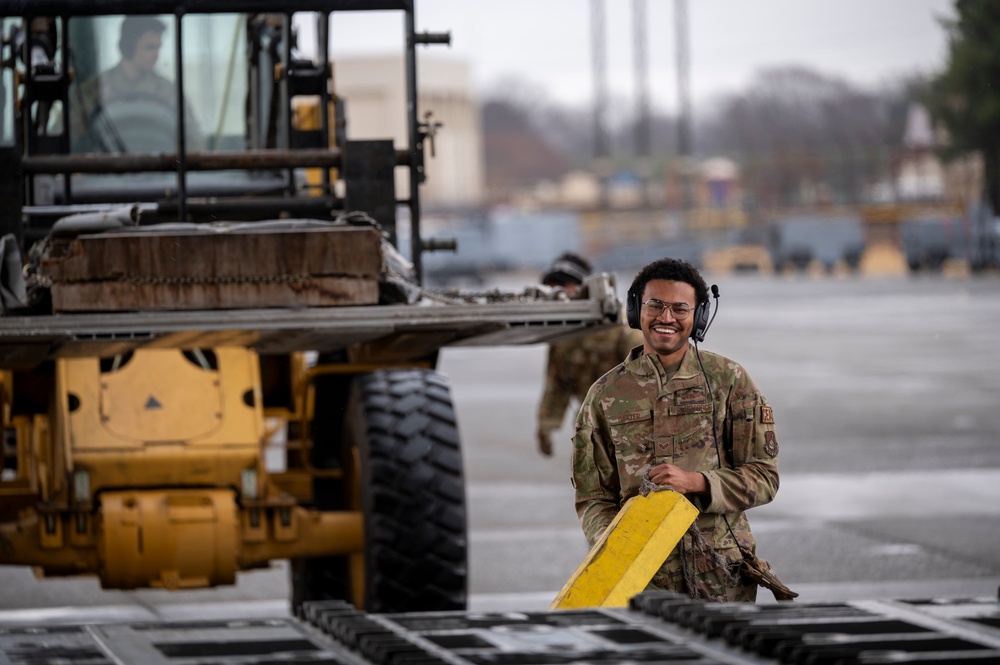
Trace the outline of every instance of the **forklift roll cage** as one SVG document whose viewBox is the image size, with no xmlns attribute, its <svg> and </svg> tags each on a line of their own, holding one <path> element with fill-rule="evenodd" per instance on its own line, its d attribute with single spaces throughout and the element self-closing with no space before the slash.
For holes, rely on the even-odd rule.
<svg viewBox="0 0 1000 665">
<path fill-rule="evenodd" d="M 141 3 L 123 0 L 0 0 L 0 20 L 19 17 L 25 27 L 37 18 L 54 18 L 58 22 L 61 69 L 40 71 L 25 65 L 23 82 L 24 98 L 18 101 L 14 145 L 0 145 L 0 165 L 24 176 L 10 179 L 0 198 L 21 202 L 0 218 L 0 233 L 12 232 L 23 242 L 23 224 L 93 209 L 74 201 L 71 174 L 174 173 L 174 193 L 159 202 L 160 213 L 185 222 L 192 215 L 232 215 L 244 207 L 264 216 L 329 214 L 340 209 L 384 210 L 386 219 L 378 219 L 395 245 L 395 206 L 405 206 L 409 213 L 411 253 L 416 276 L 421 276 L 421 252 L 434 248 L 421 238 L 419 186 L 425 178 L 424 140 L 434 132 L 434 124 L 420 121 L 417 93 L 416 47 L 421 44 L 448 44 L 450 34 L 416 32 L 413 0 L 293 0 L 282 3 L 282 54 L 276 77 L 280 77 L 280 115 L 285 145 L 270 149 L 203 152 L 186 147 L 185 112 L 176 112 L 176 145 L 173 153 L 108 154 L 70 153 L 69 113 L 62 113 L 62 134 L 47 137 L 36 124 L 32 110 L 34 104 L 59 102 L 68 109 L 70 85 L 74 84 L 67 24 L 74 18 L 110 15 L 171 15 L 175 18 L 171 44 L 174 56 L 174 82 L 179 109 L 183 107 L 185 98 L 183 25 L 186 16 L 213 14 L 276 14 L 271 0 L 152 0 Z M 404 50 L 407 146 L 387 153 L 385 144 L 371 152 L 369 142 L 352 142 L 331 146 L 330 113 L 318 113 L 318 125 L 307 139 L 292 126 L 291 99 L 302 94 L 318 97 L 320 109 L 328 109 L 331 103 L 328 25 L 333 13 L 397 10 L 404 13 Z M 193 172 L 283 170 L 285 187 L 280 194 L 233 201 L 213 194 L 196 200 L 188 179 Z M 382 174 L 398 165 L 408 169 L 409 192 L 397 201 L 395 193 L 360 186 L 338 198 L 330 180 L 330 168 L 351 174 L 353 161 L 359 170 L 353 180 L 365 180 L 365 169 L 378 168 Z M 315 12 L 317 16 L 317 63 L 293 62 L 292 16 L 299 12 Z M 41 175 L 60 176 L 62 206 L 40 205 L 34 200 L 34 177 Z M 321 197 L 294 197 L 294 169 L 321 169 Z M 30 62 L 28 39 L 22 40 L 17 54 L 12 39 L 5 46 L 5 57 Z"/>
</svg>

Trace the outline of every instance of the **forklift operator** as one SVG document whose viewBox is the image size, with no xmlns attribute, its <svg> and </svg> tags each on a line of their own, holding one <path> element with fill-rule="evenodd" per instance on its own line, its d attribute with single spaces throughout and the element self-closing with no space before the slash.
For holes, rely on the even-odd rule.
<svg viewBox="0 0 1000 665">
<path fill-rule="evenodd" d="M 155 71 L 167 25 L 155 16 L 126 16 L 122 23 L 118 47 L 122 58 L 118 64 L 83 83 L 71 97 L 72 115 L 71 133 L 74 151 L 131 152 L 174 152 L 176 148 L 176 125 L 177 89 L 175 84 Z M 197 149 L 201 147 L 200 133 L 190 109 L 185 105 L 186 149 Z"/>
</svg>

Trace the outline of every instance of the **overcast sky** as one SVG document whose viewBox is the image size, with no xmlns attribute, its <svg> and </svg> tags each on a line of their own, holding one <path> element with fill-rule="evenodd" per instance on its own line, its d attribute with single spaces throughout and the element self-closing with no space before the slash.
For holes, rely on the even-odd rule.
<svg viewBox="0 0 1000 665">
<path fill-rule="evenodd" d="M 938 71 L 944 64 L 948 40 L 938 18 L 953 16 L 953 0 L 688 0 L 690 83 L 695 104 L 720 93 L 737 91 L 747 85 L 762 67 L 799 64 L 870 87 L 899 74 Z M 539 87 L 550 101 L 571 104 L 590 104 L 594 93 L 591 53 L 591 0 L 416 0 L 416 22 L 418 31 L 451 32 L 453 45 L 425 47 L 436 57 L 461 58 L 469 61 L 478 90 L 491 90 L 507 77 L 519 77 Z M 649 88 L 654 109 L 675 110 L 677 94 L 674 0 L 646 0 Z M 605 0 L 607 81 L 612 94 L 631 98 L 634 88 L 632 0 Z M 333 19 L 333 55 L 378 53 L 397 49 L 401 25 L 397 14 L 369 13 Z"/>
</svg>

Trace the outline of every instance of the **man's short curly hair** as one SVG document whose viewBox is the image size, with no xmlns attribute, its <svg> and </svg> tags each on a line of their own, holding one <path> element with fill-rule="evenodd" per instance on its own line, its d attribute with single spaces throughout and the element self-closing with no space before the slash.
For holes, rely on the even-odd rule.
<svg viewBox="0 0 1000 665">
<path fill-rule="evenodd" d="M 629 293 L 640 299 L 648 282 L 652 280 L 663 280 L 687 283 L 693 287 L 695 291 L 697 304 L 709 301 L 709 289 L 697 269 L 689 263 L 682 260 L 670 258 L 663 258 L 649 263 L 640 270 L 634 279 L 630 288 Z"/>
</svg>

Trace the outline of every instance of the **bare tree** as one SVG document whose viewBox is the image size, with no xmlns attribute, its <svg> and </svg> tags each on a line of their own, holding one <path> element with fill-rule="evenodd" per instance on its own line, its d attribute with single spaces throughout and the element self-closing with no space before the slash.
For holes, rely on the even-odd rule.
<svg viewBox="0 0 1000 665">
<path fill-rule="evenodd" d="M 742 166 L 744 187 L 753 205 L 772 206 L 807 202 L 852 204 L 864 201 L 871 185 L 887 174 L 891 158 L 901 146 L 906 108 L 927 90 L 927 80 L 918 76 L 889 80 L 874 90 L 863 89 L 842 79 L 802 67 L 788 66 L 761 71 L 747 88 L 698 105 L 700 113 L 694 120 L 696 156 L 727 155 Z M 548 178 L 559 168 L 588 168 L 593 155 L 592 110 L 586 107 L 566 107 L 551 103 L 540 87 L 512 79 L 493 89 L 484 106 L 484 129 L 496 137 L 495 145 L 512 147 L 511 138 L 498 137 L 498 132 L 526 131 L 551 154 L 506 167 L 508 181 L 530 179 L 538 166 L 545 165 Z M 609 111 L 612 158 L 621 168 L 628 168 L 636 153 L 633 142 L 635 114 L 627 112 L 628 100 L 611 98 Z M 648 153 L 660 166 L 676 155 L 677 118 L 654 112 L 651 118 L 651 144 Z M 499 151 L 487 159 L 503 157 Z"/>
<path fill-rule="evenodd" d="M 744 184 L 762 205 L 786 205 L 802 202 L 805 191 L 814 191 L 820 202 L 855 203 L 863 200 L 867 187 L 882 170 L 892 150 L 889 110 L 895 98 L 889 93 L 864 91 L 843 80 L 800 67 L 785 67 L 761 71 L 746 91 L 722 99 L 711 116 L 702 120 L 705 130 L 701 145 L 714 151 L 733 155 L 744 166 Z"/>
</svg>

